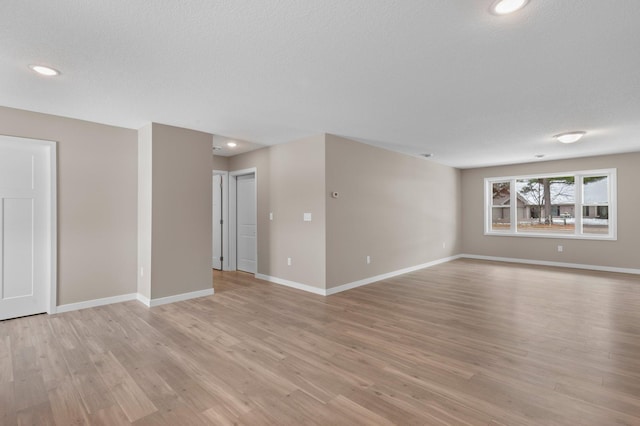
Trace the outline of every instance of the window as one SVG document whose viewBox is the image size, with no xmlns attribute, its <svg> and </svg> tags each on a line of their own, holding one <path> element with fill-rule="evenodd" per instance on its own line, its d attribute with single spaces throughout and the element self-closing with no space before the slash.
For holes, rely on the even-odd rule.
<svg viewBox="0 0 640 426">
<path fill-rule="evenodd" d="M 615 215 L 616 169 L 586 171 L 528 176 L 485 178 L 485 233 L 493 235 L 510 235 L 567 238 L 616 239 Z"/>
</svg>

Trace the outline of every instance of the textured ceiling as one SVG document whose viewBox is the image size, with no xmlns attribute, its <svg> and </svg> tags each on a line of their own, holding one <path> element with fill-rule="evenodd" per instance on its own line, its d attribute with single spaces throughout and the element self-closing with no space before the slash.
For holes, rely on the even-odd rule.
<svg viewBox="0 0 640 426">
<path fill-rule="evenodd" d="M 640 150 L 640 0 L 533 0 L 517 14 L 499 17 L 487 12 L 492 0 L 223 0 L 109 0 L 1 0 L 0 5 L 0 105 L 137 128 L 151 121 L 185 127 L 269 146 L 324 132 L 337 134 L 409 154 L 434 153 L 433 161 L 464 167 L 533 161 L 536 153 L 551 159 Z M 576 145 L 562 145 L 552 140 L 552 135 L 577 128 L 590 133 Z M 26 66 L 31 63 L 50 64 L 64 72 L 60 77 L 47 79 L 34 75 Z"/>
</svg>

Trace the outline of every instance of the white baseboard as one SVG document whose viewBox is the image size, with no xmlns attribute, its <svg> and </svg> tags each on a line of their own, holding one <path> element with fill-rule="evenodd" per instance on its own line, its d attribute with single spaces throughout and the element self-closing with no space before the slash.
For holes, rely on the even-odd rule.
<svg viewBox="0 0 640 426">
<path fill-rule="evenodd" d="M 179 294 L 171 296 L 160 298 L 152 299 L 142 298 L 145 300 L 138 299 L 144 304 L 149 307 L 153 307 L 176 302 L 183 301 L 187 300 L 201 297 L 210 296 L 214 294 L 214 288 L 209 289 Z"/>
<path fill-rule="evenodd" d="M 345 291 L 379 281 L 387 279 L 408 273 L 427 268 L 454 260 L 459 258 L 459 255 L 455 255 L 449 257 L 440 259 L 415 266 L 405 268 L 391 272 L 367 278 L 335 287 L 330 288 L 326 290 L 326 295 L 330 295 Z"/>
<path fill-rule="evenodd" d="M 462 254 L 457 257 L 463 258 L 483 260 L 503 262 L 547 266 L 569 268 L 578 269 L 599 271 L 632 274 L 640 274 L 640 269 L 626 268 L 613 267 L 594 265 L 569 263 L 563 262 L 546 261 L 526 259 L 512 258 L 466 254 Z"/>
<path fill-rule="evenodd" d="M 293 288 L 324 296 L 328 296 L 333 294 L 369 284 L 375 282 L 411 272 L 451 261 L 461 257 L 457 255 L 418 265 L 387 273 L 367 278 L 328 289 L 323 289 L 304 284 L 262 274 L 256 273 L 255 277 L 263 280 Z"/>
<path fill-rule="evenodd" d="M 138 293 L 133 293 L 105 298 L 90 300 L 76 303 L 61 305 L 57 306 L 55 313 L 61 313 L 118 303 L 134 300 L 136 300 L 148 307 L 152 307 L 175 302 L 187 300 L 200 297 L 208 296 L 214 294 L 214 289 L 203 290 L 155 299 L 150 299 Z"/>
<path fill-rule="evenodd" d="M 73 311 L 83 309 L 107 305 L 110 304 L 136 300 L 138 295 L 136 293 L 127 294 L 103 298 L 68 304 L 56 306 L 56 313 L 61 313 Z"/>
<path fill-rule="evenodd" d="M 139 293 L 137 293 L 136 298 L 138 301 L 148 307 L 150 307 L 150 299 L 143 295 Z"/>
<path fill-rule="evenodd" d="M 267 281 L 277 284 L 301 290 L 320 295 L 326 296 L 326 291 L 323 289 L 300 283 L 279 278 L 261 274 L 257 273 L 255 274 L 255 278 Z"/>
</svg>

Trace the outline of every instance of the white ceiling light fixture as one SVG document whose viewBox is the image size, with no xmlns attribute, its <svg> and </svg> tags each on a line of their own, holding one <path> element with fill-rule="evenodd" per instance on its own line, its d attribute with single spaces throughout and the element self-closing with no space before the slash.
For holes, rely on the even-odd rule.
<svg viewBox="0 0 640 426">
<path fill-rule="evenodd" d="M 528 2 L 528 0 L 495 0 L 490 9 L 491 12 L 496 15 L 505 15 L 510 14 L 524 7 Z"/>
<path fill-rule="evenodd" d="M 227 141 L 227 146 L 232 148 L 237 146 L 237 143 L 232 141 L 228 142 Z"/>
<path fill-rule="evenodd" d="M 565 144 L 569 144 L 574 143 L 581 139 L 586 133 L 585 131 L 573 131 L 571 132 L 567 132 L 559 134 L 554 136 L 558 141 Z"/>
<path fill-rule="evenodd" d="M 28 67 L 35 72 L 43 76 L 51 77 L 53 76 L 57 76 L 61 74 L 61 72 L 53 68 L 46 66 L 32 64 Z"/>
</svg>

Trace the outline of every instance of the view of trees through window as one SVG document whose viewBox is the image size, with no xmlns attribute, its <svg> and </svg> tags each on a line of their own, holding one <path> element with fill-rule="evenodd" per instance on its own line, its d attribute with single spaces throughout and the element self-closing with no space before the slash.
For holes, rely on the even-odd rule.
<svg viewBox="0 0 640 426">
<path fill-rule="evenodd" d="M 575 215 L 575 176 L 563 176 L 561 177 L 548 177 L 520 180 L 516 180 L 518 203 L 518 219 L 517 226 L 519 232 L 536 232 L 570 234 L 575 233 L 575 223 L 573 219 Z"/>
<path fill-rule="evenodd" d="M 606 173 L 588 174 L 575 173 L 564 175 L 556 175 L 501 179 L 489 179 L 491 200 L 487 200 L 487 210 L 490 214 L 490 232 L 506 233 L 569 235 L 599 235 L 608 236 L 610 232 L 610 176 L 616 171 L 606 171 Z"/>
</svg>

